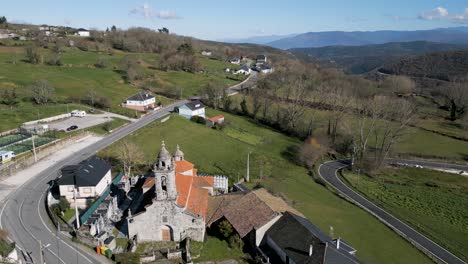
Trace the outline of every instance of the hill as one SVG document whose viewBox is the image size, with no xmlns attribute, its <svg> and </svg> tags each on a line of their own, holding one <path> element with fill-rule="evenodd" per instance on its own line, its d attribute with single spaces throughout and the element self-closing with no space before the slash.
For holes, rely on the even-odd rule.
<svg viewBox="0 0 468 264">
<path fill-rule="evenodd" d="M 310 32 L 291 37 L 278 40 L 268 43 L 270 46 L 282 49 L 301 48 L 318 47 L 344 45 L 347 46 L 355 46 L 375 44 L 381 44 L 391 42 L 400 42 L 423 41 L 459 44 L 468 44 L 468 28 L 464 27 L 457 27 L 453 28 L 446 28 L 427 30 L 405 31 L 363 31 L 347 32 L 341 31 L 319 32 Z"/>
<path fill-rule="evenodd" d="M 421 55 L 426 53 L 447 51 L 468 50 L 468 44 L 450 44 L 421 41 L 413 42 L 396 42 L 390 43 L 359 46 L 331 46 L 316 48 L 298 48 L 289 50 L 294 53 L 305 55 L 316 58 L 323 63 L 330 64 L 342 68 L 345 72 L 353 74 L 362 74 L 383 66 L 383 65 L 397 62 L 403 57 Z"/>
<path fill-rule="evenodd" d="M 467 75 L 468 71 L 468 50 L 466 51 L 457 51 L 433 53 L 404 59 L 396 63 L 389 64 L 383 67 L 379 70 L 381 73 L 403 75 L 420 78 L 427 78 L 445 81 L 467 81 L 468 77 Z"/>
</svg>

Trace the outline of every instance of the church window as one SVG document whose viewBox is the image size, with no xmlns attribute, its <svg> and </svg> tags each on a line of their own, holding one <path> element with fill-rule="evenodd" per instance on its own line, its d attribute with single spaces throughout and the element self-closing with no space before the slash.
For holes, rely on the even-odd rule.
<svg viewBox="0 0 468 264">
<path fill-rule="evenodd" d="M 167 191 L 167 181 L 165 176 L 162 176 L 161 179 L 161 186 L 163 191 Z"/>
</svg>

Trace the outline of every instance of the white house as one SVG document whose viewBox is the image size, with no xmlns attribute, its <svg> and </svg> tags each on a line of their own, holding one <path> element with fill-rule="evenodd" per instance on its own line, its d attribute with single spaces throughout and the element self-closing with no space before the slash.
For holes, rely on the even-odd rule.
<svg viewBox="0 0 468 264">
<path fill-rule="evenodd" d="M 212 51 L 206 50 L 204 50 L 204 52 L 203 50 L 201 54 L 204 56 L 209 56 L 207 57 L 212 56 Z"/>
<path fill-rule="evenodd" d="M 201 102 L 197 100 L 198 101 L 193 101 L 186 104 L 180 107 L 179 108 L 179 115 L 180 115 L 188 119 L 189 119 L 194 116 L 199 116 L 205 118 L 205 105 Z"/>
<path fill-rule="evenodd" d="M 238 65 L 242 62 L 241 61 L 239 58 L 234 58 L 230 60 L 230 63 Z"/>
<path fill-rule="evenodd" d="M 39 30 L 42 31 L 49 31 L 50 29 L 50 27 L 49 26 L 44 24 L 44 25 L 39 26 Z"/>
<path fill-rule="evenodd" d="M 267 63 L 267 56 L 265 55 L 257 55 L 256 62 L 258 64 L 262 64 Z"/>
<path fill-rule="evenodd" d="M 58 187 L 59 185 L 60 196 L 64 197 L 69 201 L 72 206 L 74 206 L 74 194 L 75 188 L 77 193 L 76 201 L 79 208 L 87 208 L 87 202 L 92 200 L 96 197 L 100 196 L 112 182 L 111 171 L 111 166 L 103 160 L 95 156 L 94 156 L 76 165 L 72 165 L 66 166 L 61 169 L 61 175 L 57 181 Z"/>
<path fill-rule="evenodd" d="M 244 65 L 239 69 L 237 70 L 233 73 L 237 75 L 238 74 L 250 75 L 251 73 L 251 68 L 246 65 Z"/>
<path fill-rule="evenodd" d="M 90 32 L 87 30 L 83 28 L 81 28 L 77 30 L 76 35 L 82 37 L 88 37 L 90 36 Z"/>
<path fill-rule="evenodd" d="M 138 93 L 130 97 L 129 97 L 123 105 L 123 107 L 140 111 L 146 111 L 155 107 L 155 97 L 149 94 L 141 92 Z"/>
<path fill-rule="evenodd" d="M 262 64 L 257 67 L 257 69 L 258 71 L 264 74 L 268 74 L 273 72 L 274 71 L 272 67 L 266 64 Z"/>
</svg>

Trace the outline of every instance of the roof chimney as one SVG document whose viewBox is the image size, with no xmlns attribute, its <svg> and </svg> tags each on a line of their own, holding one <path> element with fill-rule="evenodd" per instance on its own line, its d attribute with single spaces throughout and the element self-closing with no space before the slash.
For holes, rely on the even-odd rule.
<svg viewBox="0 0 468 264">
<path fill-rule="evenodd" d="M 340 243 L 341 239 L 342 238 L 338 237 L 336 245 L 337 249 L 341 248 L 340 247 Z"/>
<path fill-rule="evenodd" d="M 310 245 L 309 250 L 309 257 L 312 256 L 313 252 L 313 245 Z"/>
</svg>

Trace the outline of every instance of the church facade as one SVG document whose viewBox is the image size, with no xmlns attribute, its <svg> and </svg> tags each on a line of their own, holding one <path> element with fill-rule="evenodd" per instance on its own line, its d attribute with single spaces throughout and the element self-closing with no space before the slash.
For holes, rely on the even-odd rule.
<svg viewBox="0 0 468 264">
<path fill-rule="evenodd" d="M 128 230 L 130 238 L 137 237 L 138 241 L 180 241 L 187 238 L 197 241 L 203 241 L 205 234 L 206 219 L 208 204 L 208 196 L 213 194 L 214 184 L 215 177 L 207 176 L 197 176 L 197 170 L 193 164 L 185 160 L 183 152 L 177 147 L 177 151 L 172 155 L 167 151 L 164 141 L 153 168 L 154 178 L 147 178 L 147 182 L 154 182 L 155 197 L 150 205 L 147 206 L 144 211 L 133 216 L 128 216 Z"/>
</svg>

